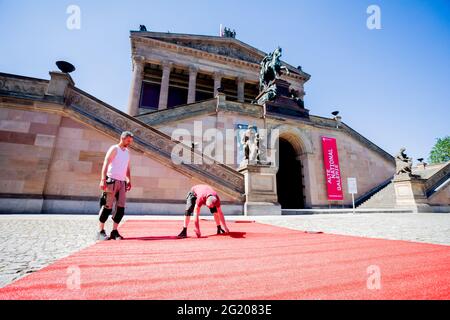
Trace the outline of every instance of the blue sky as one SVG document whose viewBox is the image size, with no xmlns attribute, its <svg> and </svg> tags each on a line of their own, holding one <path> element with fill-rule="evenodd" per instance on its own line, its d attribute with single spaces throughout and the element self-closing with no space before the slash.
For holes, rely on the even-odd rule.
<svg viewBox="0 0 450 320">
<path fill-rule="evenodd" d="M 238 39 L 267 52 L 279 45 L 283 48 L 283 59 L 294 66 L 301 65 L 312 77 L 305 87 L 305 104 L 312 114 L 329 117 L 331 111 L 340 110 L 344 122 L 390 153 L 395 154 L 401 146 L 406 146 L 409 154 L 415 158 L 427 157 L 436 138 L 450 135 L 450 0 L 421 1 L 417 0 L 366 0 L 241 1 L 230 0 L 222 1 L 174 1 L 91 1 L 12 1 L 0 0 L 0 72 L 4 72 L 48 79 L 48 70 L 55 70 L 54 61 L 63 59 L 72 62 L 77 68 L 73 76 L 77 86 L 119 109 L 126 110 L 131 74 L 129 31 L 138 29 L 139 24 L 145 24 L 149 30 L 166 32 L 218 35 L 220 24 L 236 29 Z M 381 30 L 370 30 L 366 27 L 367 7 L 376 3 L 381 9 Z M 66 28 L 67 8 L 72 3 L 81 8 L 81 30 L 70 30 Z"/>
</svg>

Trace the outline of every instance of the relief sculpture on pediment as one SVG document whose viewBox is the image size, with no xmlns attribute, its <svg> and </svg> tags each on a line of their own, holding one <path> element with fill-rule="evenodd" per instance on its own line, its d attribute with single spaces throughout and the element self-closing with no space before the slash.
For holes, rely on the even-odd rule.
<svg viewBox="0 0 450 320">
<path fill-rule="evenodd" d="M 197 42 L 191 41 L 186 41 L 174 40 L 169 42 L 171 42 L 177 45 L 182 46 L 188 47 L 199 50 L 207 52 L 241 60 L 253 63 L 259 63 L 262 57 L 258 55 L 253 55 L 241 49 L 227 45 L 221 45 L 206 43 Z"/>
</svg>

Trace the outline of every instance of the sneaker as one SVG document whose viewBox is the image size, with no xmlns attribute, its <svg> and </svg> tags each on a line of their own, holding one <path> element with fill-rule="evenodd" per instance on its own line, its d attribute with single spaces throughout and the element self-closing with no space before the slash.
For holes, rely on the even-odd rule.
<svg viewBox="0 0 450 320">
<path fill-rule="evenodd" d="M 178 238 L 187 238 L 187 231 L 188 230 L 184 229 L 182 231 L 178 236 Z"/>
<path fill-rule="evenodd" d="M 113 240 L 120 240 L 124 239 L 119 233 L 117 230 L 113 230 L 110 235 L 110 239 Z"/>
<path fill-rule="evenodd" d="M 217 226 L 217 235 L 224 234 L 227 232 L 221 228 L 223 227 L 220 226 Z"/>
<path fill-rule="evenodd" d="M 102 241 L 109 240 L 109 238 L 106 233 L 105 230 L 103 230 L 97 233 L 97 239 L 98 241 Z"/>
</svg>

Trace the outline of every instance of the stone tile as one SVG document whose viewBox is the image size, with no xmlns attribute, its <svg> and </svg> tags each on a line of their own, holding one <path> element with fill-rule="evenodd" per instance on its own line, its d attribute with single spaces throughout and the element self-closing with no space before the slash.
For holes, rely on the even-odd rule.
<svg viewBox="0 0 450 320">
<path fill-rule="evenodd" d="M 87 150 L 89 146 L 89 141 L 76 139 L 58 137 L 57 139 L 56 146 L 58 148 L 62 148 L 70 150 Z"/>
<path fill-rule="evenodd" d="M 31 123 L 30 128 L 30 133 L 41 134 L 52 135 L 56 135 L 58 131 L 58 126 L 56 125 L 47 124 L 39 123 Z"/>
<path fill-rule="evenodd" d="M 88 151 L 81 150 L 79 154 L 78 160 L 83 161 L 84 161 L 103 162 L 106 153 L 102 152 L 98 152 Z"/>
<path fill-rule="evenodd" d="M 149 177 L 150 175 L 150 169 L 149 167 L 141 166 L 132 166 L 132 164 L 131 163 L 132 168 L 131 169 L 132 175 L 135 176 Z"/>
<path fill-rule="evenodd" d="M 75 128 L 63 127 L 61 126 L 58 133 L 58 138 L 78 139 L 82 140 L 81 139 L 83 135 L 83 131 L 85 130 L 79 128 Z"/>
<path fill-rule="evenodd" d="M 22 121 L 26 120 L 24 118 L 24 115 L 27 111 L 16 109 L 11 109 L 13 108 L 9 109 L 8 113 L 10 121 L 11 120 Z"/>
<path fill-rule="evenodd" d="M 158 181 L 157 188 L 170 189 L 176 189 L 180 187 L 180 180 L 176 179 L 159 178 Z"/>
<path fill-rule="evenodd" d="M 9 110 L 11 109 L 7 108 L 0 108 L 0 120 L 5 120 L 9 119 Z"/>
<path fill-rule="evenodd" d="M 61 116 L 56 114 L 48 114 L 47 123 L 51 125 L 59 125 L 61 121 Z"/>
<path fill-rule="evenodd" d="M 27 121 L 29 121 L 33 123 L 47 124 L 48 122 L 48 118 L 49 114 L 44 112 L 42 112 L 24 111 L 22 118 Z"/>
<path fill-rule="evenodd" d="M 67 117 L 62 117 L 60 125 L 61 125 L 61 127 L 71 128 L 75 128 L 80 129 L 85 128 L 85 125 L 71 118 Z"/>
<path fill-rule="evenodd" d="M 11 132 L 9 131 L 2 131 L 1 129 L 0 134 L 0 142 L 4 142 L 8 143 L 10 140 Z"/>
<path fill-rule="evenodd" d="M 16 180 L 9 180 L 4 179 L 0 180 L 0 189 L 2 193 L 21 193 L 23 190 L 24 185 L 24 181 Z"/>
<path fill-rule="evenodd" d="M 56 161 L 55 159 L 51 165 L 51 171 L 54 172 L 65 172 L 70 171 L 70 160 L 58 159 Z"/>
<path fill-rule="evenodd" d="M 89 129 L 85 129 L 83 133 L 83 139 L 94 141 L 98 141 L 111 143 L 111 145 L 116 143 L 115 141 L 105 134 L 95 130 Z"/>
<path fill-rule="evenodd" d="M 6 131 L 10 131 L 22 133 L 28 133 L 30 128 L 30 122 L 23 121 L 7 120 L 0 120 L 0 130 Z"/>
<path fill-rule="evenodd" d="M 23 189 L 23 193 L 30 194 L 43 194 L 44 190 L 45 183 L 44 179 L 27 179 L 24 183 Z M 45 176 L 45 173 L 42 174 Z"/>
<path fill-rule="evenodd" d="M 21 144 L 30 145 L 34 145 L 35 139 L 36 139 L 36 135 L 31 133 L 11 132 L 9 136 L 9 143 Z"/>
<path fill-rule="evenodd" d="M 35 141 L 35 145 L 45 147 L 53 147 L 55 143 L 56 137 L 52 135 L 38 134 L 37 133 Z"/>
<path fill-rule="evenodd" d="M 57 159 L 66 160 L 70 160 L 79 159 L 80 151 L 78 150 L 70 150 L 63 148 L 57 148 L 55 149 L 54 158 Z"/>
<path fill-rule="evenodd" d="M 86 161 L 74 161 L 72 164 L 73 171 L 79 173 L 91 173 L 92 169 L 92 162 Z"/>
</svg>

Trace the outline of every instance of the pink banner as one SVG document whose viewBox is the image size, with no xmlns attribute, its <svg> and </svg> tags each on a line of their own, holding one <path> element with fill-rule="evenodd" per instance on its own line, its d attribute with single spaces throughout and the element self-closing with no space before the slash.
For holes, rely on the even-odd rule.
<svg viewBox="0 0 450 320">
<path fill-rule="evenodd" d="M 322 143 L 324 158 L 325 169 L 327 189 L 328 196 L 328 200 L 332 201 L 335 200 L 343 200 L 342 182 L 341 178 L 339 162 L 336 140 L 336 138 L 322 137 Z"/>
</svg>

